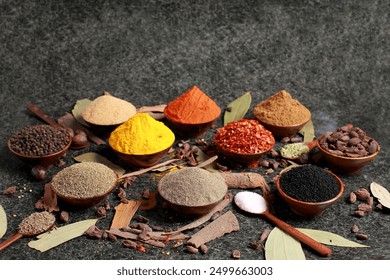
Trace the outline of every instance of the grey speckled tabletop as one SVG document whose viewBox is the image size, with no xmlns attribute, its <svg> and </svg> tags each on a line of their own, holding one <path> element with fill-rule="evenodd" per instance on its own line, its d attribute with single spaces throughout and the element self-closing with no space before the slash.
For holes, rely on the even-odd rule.
<svg viewBox="0 0 390 280">
<path fill-rule="evenodd" d="M 359 242 L 366 244 L 368 248 L 346 248 L 334 246 L 331 260 L 352 260 L 390 259 L 390 214 L 375 210 L 361 219 L 352 215 L 356 206 L 345 202 L 349 192 L 360 187 L 368 188 L 371 182 L 375 181 L 390 189 L 390 180 L 388 171 L 390 135 L 389 109 L 390 7 L 387 1 L 174 1 L 77 1 L 5 1 L 0 1 L 0 92 L 0 190 L 12 185 L 18 186 L 18 194 L 11 196 L 0 195 L 0 203 L 7 213 L 8 230 L 2 241 L 15 232 L 21 220 L 34 211 L 34 204 L 42 195 L 44 182 L 33 181 L 29 174 L 29 168 L 11 154 L 7 148 L 7 140 L 14 131 L 27 125 L 42 123 L 26 110 L 26 104 L 31 101 L 53 117 L 57 118 L 70 111 L 78 99 L 87 98 L 92 99 L 107 91 L 116 96 L 131 101 L 136 107 L 167 103 L 194 85 L 198 86 L 223 108 L 231 101 L 246 91 L 253 92 L 253 105 L 284 89 L 311 109 L 316 135 L 332 130 L 347 123 L 351 123 L 362 128 L 380 143 L 382 149 L 378 157 L 358 175 L 341 177 L 347 188 L 342 198 L 321 216 L 313 219 L 303 219 L 295 215 L 280 201 L 275 206 L 277 216 L 295 226 L 331 231 L 352 240 L 356 240 L 350 229 L 356 223 L 369 240 Z M 153 260 L 200 259 L 229 260 L 233 249 L 241 250 L 241 259 L 252 260 L 264 259 L 264 251 L 250 249 L 247 243 L 257 239 L 263 228 L 272 227 L 266 220 L 246 215 L 229 206 L 239 220 L 241 229 L 209 243 L 209 253 L 191 255 L 182 248 L 168 249 L 170 254 L 162 254 L 163 249 L 151 247 L 144 253 L 124 248 L 119 241 L 95 240 L 84 237 L 77 238 L 44 253 L 28 248 L 27 244 L 31 238 L 24 238 L 0 253 L 1 260 L 138 259 Z M 166 210 L 159 207 L 152 211 L 141 211 L 138 213 L 151 219 L 150 224 L 174 227 L 189 222 L 185 220 L 170 220 Z M 145 188 L 156 189 L 156 177 L 152 173 L 139 177 L 131 188 L 129 198 L 137 198 Z M 92 145 L 87 150 L 69 151 L 65 159 L 67 165 L 74 163 L 72 156 L 88 151 L 97 151 L 115 162 L 119 162 L 107 147 Z M 95 208 L 70 212 L 72 222 L 95 216 Z M 102 228 L 108 228 L 113 215 L 113 210 L 97 225 Z M 307 259 L 324 259 L 306 247 L 304 251 Z M 118 202 L 114 194 L 109 197 L 113 205 Z M 214 131 L 210 129 L 205 137 L 210 140 Z M 54 167 L 48 179 L 60 168 Z M 254 169 L 264 175 L 264 169 Z M 221 117 L 216 125 L 223 125 Z M 266 175 L 268 183 L 273 177 Z"/>
</svg>

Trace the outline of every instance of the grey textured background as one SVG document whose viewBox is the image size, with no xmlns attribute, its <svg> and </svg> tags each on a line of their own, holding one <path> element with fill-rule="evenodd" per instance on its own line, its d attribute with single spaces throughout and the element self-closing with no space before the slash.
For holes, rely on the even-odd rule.
<svg viewBox="0 0 390 280">
<path fill-rule="evenodd" d="M 34 211 L 33 204 L 42 194 L 43 182 L 32 181 L 27 167 L 7 151 L 6 142 L 14 131 L 26 125 L 42 123 L 26 110 L 25 106 L 30 100 L 56 119 L 71 110 L 78 99 L 98 97 L 104 91 L 131 101 L 136 107 L 166 103 L 196 84 L 223 108 L 246 90 L 253 93 L 253 105 L 284 88 L 311 110 L 317 135 L 348 123 L 361 127 L 382 145 L 381 154 L 358 176 L 342 176 L 346 189 L 345 196 L 322 216 L 311 220 L 301 219 L 291 214 L 282 202 L 276 206 L 279 217 L 295 226 L 327 230 L 354 240 L 349 228 L 356 223 L 370 238 L 364 242 L 369 248 L 352 248 L 332 247 L 333 255 L 328 259 L 390 259 L 390 215 L 376 210 L 360 220 L 351 214 L 355 208 L 345 202 L 346 194 L 359 187 L 368 187 L 372 180 L 390 188 L 388 169 L 390 127 L 388 122 L 389 98 L 390 24 L 389 19 L 390 7 L 388 1 L 140 1 L 66 1 L 11 1 L 1 0 L 0 5 L 0 179 L 0 190 L 12 185 L 32 190 L 21 198 L 0 196 L 0 203 L 6 210 L 9 221 L 8 231 L 4 239 L 14 232 L 22 218 Z M 0 253 L 0 259 L 229 259 L 232 249 L 240 249 L 242 259 L 264 259 L 264 253 L 247 248 L 248 242 L 257 239 L 263 228 L 272 226 L 262 219 L 246 216 L 234 210 L 240 222 L 241 230 L 211 242 L 209 253 L 194 255 L 184 252 L 182 248 L 172 250 L 169 256 L 161 253 L 161 249 L 152 248 L 145 254 L 123 248 L 119 242 L 89 240 L 83 236 L 44 253 L 27 248 L 28 238 L 19 241 Z M 187 221 L 169 222 L 165 209 L 140 214 L 151 217 L 151 224 L 175 227 Z M 138 179 L 131 190 L 131 197 L 135 197 L 146 188 L 155 189 L 156 179 L 147 175 Z M 94 208 L 70 213 L 72 221 L 95 217 Z M 100 152 L 116 161 L 111 152 L 104 147 L 91 146 L 90 150 Z M 323 259 L 306 248 L 305 252 L 307 259 Z M 71 156 L 86 151 L 70 151 L 66 159 L 67 164 L 73 163 Z M 110 216 L 97 225 L 103 228 L 110 224 Z M 112 202 L 117 203 L 112 195 Z"/>
</svg>

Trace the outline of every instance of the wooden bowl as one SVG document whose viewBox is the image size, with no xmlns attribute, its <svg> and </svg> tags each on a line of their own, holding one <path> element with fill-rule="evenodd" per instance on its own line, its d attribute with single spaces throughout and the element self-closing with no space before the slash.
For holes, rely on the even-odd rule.
<svg viewBox="0 0 390 280">
<path fill-rule="evenodd" d="M 118 151 L 111 147 L 118 156 L 120 158 L 127 164 L 130 166 L 137 167 L 149 167 L 154 165 L 158 163 L 168 152 L 171 149 L 172 145 L 169 146 L 169 147 L 161 151 L 151 154 L 145 154 L 141 155 L 133 154 L 126 154 Z"/>
<path fill-rule="evenodd" d="M 70 206 L 76 209 L 83 209 L 92 207 L 98 204 L 114 190 L 117 184 L 115 183 L 109 190 L 102 194 L 97 196 L 85 198 L 77 198 L 68 196 L 64 196 L 64 195 L 59 193 L 54 189 L 56 188 L 51 187 L 52 191 L 56 194 L 59 199 L 69 206 Z"/>
<path fill-rule="evenodd" d="M 167 116 L 166 115 L 167 122 L 168 120 L 168 125 L 172 130 L 174 133 L 182 137 L 187 138 L 191 138 L 202 137 L 212 126 L 217 120 L 219 116 L 213 120 L 203 123 L 193 124 L 183 123 L 177 122 L 171 119 Z"/>
<path fill-rule="evenodd" d="M 28 156 L 17 152 L 12 149 L 12 147 L 10 139 L 8 141 L 8 147 L 11 152 L 17 157 L 30 166 L 37 166 L 39 165 L 43 167 L 47 168 L 53 165 L 54 164 L 65 155 L 71 144 L 72 140 L 71 141 L 71 136 L 69 136 L 69 141 L 67 145 L 60 151 L 48 155 L 42 156 Z"/>
<path fill-rule="evenodd" d="M 287 137 L 291 137 L 298 133 L 309 121 L 310 121 L 311 117 L 310 115 L 309 118 L 301 123 L 292 125 L 284 126 L 275 125 L 267 123 L 259 119 L 258 120 L 260 124 L 264 126 L 267 130 L 271 131 L 275 138 L 282 139 L 280 138 Z"/>
<path fill-rule="evenodd" d="M 337 195 L 333 198 L 329 200 L 321 202 L 307 202 L 298 200 L 288 195 L 281 189 L 280 184 L 280 177 L 282 176 L 283 172 L 279 174 L 275 182 L 278 192 L 283 199 L 290 207 L 293 212 L 301 216 L 306 217 L 314 217 L 319 216 L 328 208 L 341 198 L 344 191 L 345 187 L 341 179 L 331 172 L 327 170 L 324 170 L 329 173 L 335 177 L 339 185 L 339 191 Z M 287 172 L 288 170 L 284 171 Z"/>
<path fill-rule="evenodd" d="M 272 147 L 265 151 L 260 153 L 238 153 L 227 150 L 223 148 L 219 145 L 215 143 L 217 150 L 218 153 L 229 160 L 236 162 L 245 166 L 250 166 L 261 160 L 273 147 Z"/>
<path fill-rule="evenodd" d="M 352 158 L 353 157 L 348 157 L 336 155 L 321 147 L 318 142 L 317 147 L 326 163 L 333 172 L 340 174 L 359 174 L 362 168 L 372 162 L 376 156 L 377 156 L 381 149 L 379 145 L 377 151 L 369 156 Z"/>
<path fill-rule="evenodd" d="M 169 208 L 182 215 L 192 217 L 190 216 L 197 217 L 202 216 L 208 213 L 222 200 L 224 196 L 223 196 L 218 200 L 210 204 L 205 205 L 193 206 L 189 206 L 177 204 L 172 202 L 161 194 L 161 186 L 162 185 L 158 184 L 158 192 L 161 198 L 162 198 Z"/>
</svg>

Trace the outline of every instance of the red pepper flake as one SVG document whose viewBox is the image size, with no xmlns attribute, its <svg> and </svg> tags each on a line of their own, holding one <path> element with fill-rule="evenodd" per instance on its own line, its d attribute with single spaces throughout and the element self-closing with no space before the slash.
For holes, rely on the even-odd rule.
<svg viewBox="0 0 390 280">
<path fill-rule="evenodd" d="M 218 130 L 213 141 L 222 148 L 229 151 L 242 154 L 255 153 L 261 153 L 270 149 L 274 146 L 275 140 L 271 132 L 266 129 L 256 120 L 242 119 L 237 121 L 228 123 L 227 125 Z"/>
<path fill-rule="evenodd" d="M 137 251 L 144 253 L 147 251 L 145 247 L 141 244 L 138 244 L 137 247 Z"/>
</svg>

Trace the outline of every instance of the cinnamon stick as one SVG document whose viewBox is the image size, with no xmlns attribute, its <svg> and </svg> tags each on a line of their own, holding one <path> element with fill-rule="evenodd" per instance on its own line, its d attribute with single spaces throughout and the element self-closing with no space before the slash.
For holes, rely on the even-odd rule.
<svg viewBox="0 0 390 280">
<path fill-rule="evenodd" d="M 186 244 L 191 245 L 197 248 L 206 243 L 217 238 L 221 237 L 226 234 L 234 231 L 238 231 L 240 228 L 239 223 L 236 217 L 232 211 L 228 211 L 220 217 L 212 222 L 202 229 L 197 232 L 188 240 Z"/>
<path fill-rule="evenodd" d="M 115 207 L 115 212 L 113 220 L 110 229 L 118 229 L 123 228 L 129 226 L 129 224 L 131 220 L 141 204 L 141 201 L 137 200 L 129 200 L 127 204 L 121 203 Z"/>
<path fill-rule="evenodd" d="M 159 168 L 163 166 L 169 165 L 170 164 L 179 160 L 180 159 L 171 159 L 153 166 L 129 173 L 123 175 L 118 178 L 118 179 L 122 179 L 127 177 L 140 175 L 148 172 L 154 169 Z"/>
</svg>

